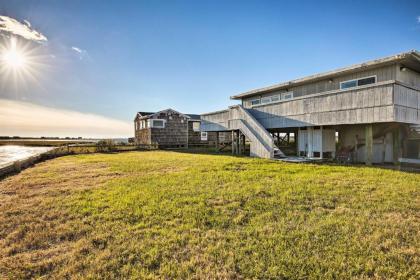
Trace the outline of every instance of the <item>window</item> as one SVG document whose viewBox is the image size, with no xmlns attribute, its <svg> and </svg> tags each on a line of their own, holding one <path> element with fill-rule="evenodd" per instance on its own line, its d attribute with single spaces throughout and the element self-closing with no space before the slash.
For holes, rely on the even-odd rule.
<svg viewBox="0 0 420 280">
<path fill-rule="evenodd" d="M 375 77 L 371 77 L 360 79 L 358 81 L 358 86 L 361 86 L 370 84 L 374 84 L 376 81 L 376 77 L 374 76 Z"/>
<path fill-rule="evenodd" d="M 156 120 L 152 120 L 152 127 L 155 128 L 164 128 L 165 126 L 165 122 L 164 120 L 160 120 L 154 119 Z"/>
<path fill-rule="evenodd" d="M 150 128 L 151 126 L 151 125 L 150 121 L 151 123 L 150 119 L 147 119 L 146 124 L 146 128 Z"/>
<path fill-rule="evenodd" d="M 200 131 L 200 122 L 193 122 L 193 131 L 197 132 Z"/>
<path fill-rule="evenodd" d="M 280 95 L 275 95 L 271 96 L 271 102 L 275 102 L 280 101 Z"/>
<path fill-rule="evenodd" d="M 283 100 L 288 100 L 293 98 L 293 92 L 284 92 L 286 93 L 282 93 L 281 98 Z"/>
<path fill-rule="evenodd" d="M 262 104 L 268 104 L 278 102 L 282 100 L 286 100 L 293 99 L 293 92 L 285 92 L 283 93 L 274 95 L 266 96 L 265 96 L 260 99 L 258 99 L 250 100 L 251 107 L 254 106 Z"/>
<path fill-rule="evenodd" d="M 340 83 L 340 89 L 346 89 L 361 86 L 372 84 L 376 83 L 376 76 L 370 76 L 372 77 L 368 77 L 357 79 L 346 81 Z"/>
<path fill-rule="evenodd" d="M 207 141 L 208 139 L 208 133 L 206 132 L 201 132 L 201 141 Z"/>
<path fill-rule="evenodd" d="M 261 104 L 266 104 L 271 102 L 271 97 L 263 97 L 261 100 Z"/>
<path fill-rule="evenodd" d="M 357 80 L 351 80 L 353 81 L 348 81 L 340 83 L 340 87 L 341 89 L 345 89 L 355 87 L 357 86 Z"/>
<path fill-rule="evenodd" d="M 260 99 L 254 99 L 256 100 L 252 100 L 250 101 L 252 106 L 259 105 L 261 103 Z"/>
</svg>

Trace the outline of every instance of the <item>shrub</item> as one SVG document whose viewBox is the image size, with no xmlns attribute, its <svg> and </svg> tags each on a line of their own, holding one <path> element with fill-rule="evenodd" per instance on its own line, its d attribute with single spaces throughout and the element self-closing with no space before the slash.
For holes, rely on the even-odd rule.
<svg viewBox="0 0 420 280">
<path fill-rule="evenodd" d="M 96 145 L 96 151 L 99 152 L 112 152 L 116 150 L 115 144 L 113 140 L 109 139 L 105 139 L 98 141 Z"/>
</svg>

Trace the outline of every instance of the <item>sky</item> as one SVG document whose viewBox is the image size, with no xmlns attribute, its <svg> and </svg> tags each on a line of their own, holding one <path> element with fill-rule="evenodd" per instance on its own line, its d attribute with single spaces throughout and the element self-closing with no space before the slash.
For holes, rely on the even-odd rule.
<svg viewBox="0 0 420 280">
<path fill-rule="evenodd" d="M 228 98 L 233 95 L 257 88 L 382 57 L 420 48 L 420 1 L 265 1 L 261 0 L 251 1 L 180 1 L 176 0 L 134 1 L 63 1 L 0 0 L 0 47 L 0 53 L 10 49 L 13 37 L 18 49 L 24 50 L 28 62 L 25 69 L 8 70 L 0 64 L 0 135 L 48 136 L 119 137 L 134 136 L 133 121 L 136 111 L 157 111 L 169 108 L 185 113 L 203 113 L 223 109 L 237 102 Z"/>
</svg>

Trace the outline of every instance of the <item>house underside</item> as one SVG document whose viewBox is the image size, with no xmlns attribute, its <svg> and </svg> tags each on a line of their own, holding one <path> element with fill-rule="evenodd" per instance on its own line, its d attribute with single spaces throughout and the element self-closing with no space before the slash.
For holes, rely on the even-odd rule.
<svg viewBox="0 0 420 280">
<path fill-rule="evenodd" d="M 232 131 L 234 152 L 242 151 L 241 146 L 246 142 L 250 143 L 250 155 L 265 158 L 290 155 L 312 158 L 334 158 L 344 162 L 385 163 L 395 163 L 409 159 L 415 162 L 420 160 L 420 55 L 415 51 L 341 69 L 249 92 L 231 98 L 241 100 L 241 105 L 232 106 L 224 110 L 201 115 L 201 131 Z"/>
</svg>

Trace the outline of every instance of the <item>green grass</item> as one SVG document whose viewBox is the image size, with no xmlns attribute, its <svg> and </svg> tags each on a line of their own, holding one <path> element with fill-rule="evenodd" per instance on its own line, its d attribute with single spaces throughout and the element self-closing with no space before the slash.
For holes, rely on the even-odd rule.
<svg viewBox="0 0 420 280">
<path fill-rule="evenodd" d="M 0 224 L 7 225 L 0 232 L 0 276 L 23 278 L 34 277 L 110 278 L 188 278 L 331 279 L 366 278 L 389 279 L 418 279 L 420 268 L 420 231 L 419 210 L 420 175 L 375 168 L 283 163 L 252 158 L 154 151 L 71 156 L 60 158 L 40 164 L 17 175 L 0 182 Z"/>
</svg>

